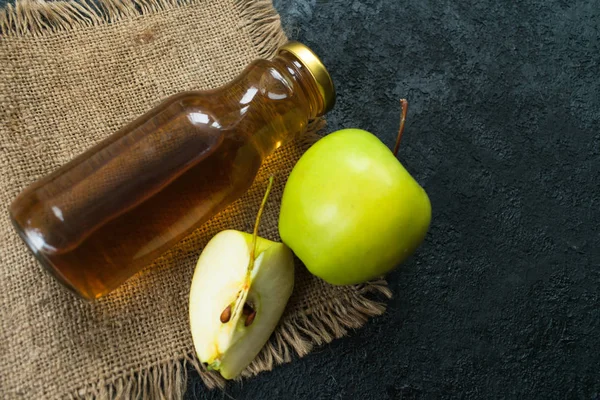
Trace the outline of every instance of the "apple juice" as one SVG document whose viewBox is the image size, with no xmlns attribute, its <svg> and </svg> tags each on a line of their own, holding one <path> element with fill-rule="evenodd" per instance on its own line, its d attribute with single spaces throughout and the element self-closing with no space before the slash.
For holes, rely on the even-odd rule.
<svg viewBox="0 0 600 400">
<path fill-rule="evenodd" d="M 331 77 L 311 50 L 295 41 L 282 46 L 274 60 L 255 60 L 233 81 L 218 89 L 180 93 L 167 99 L 158 106 L 51 174 L 28 186 L 10 205 L 10 215 L 17 232 L 40 263 L 67 287 L 85 299 L 95 299 L 114 289 L 240 196 L 250 187 L 263 160 L 282 144 L 305 132 L 308 121 L 325 113 L 332 107 L 335 95 Z"/>
</svg>

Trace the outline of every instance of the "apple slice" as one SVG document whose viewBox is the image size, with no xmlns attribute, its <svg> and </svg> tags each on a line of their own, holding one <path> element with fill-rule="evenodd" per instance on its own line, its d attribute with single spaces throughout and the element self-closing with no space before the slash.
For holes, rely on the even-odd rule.
<svg viewBox="0 0 600 400">
<path fill-rule="evenodd" d="M 273 180 L 271 180 L 259 212 L 253 235 L 235 230 L 223 231 L 214 236 L 206 246 L 198 261 L 192 281 L 190 296 L 190 322 L 193 341 L 198 357 L 209 369 L 216 370 L 226 379 L 233 379 L 250 364 L 265 344 L 277 325 L 293 290 L 294 280 L 294 269 L 292 252 L 286 245 L 258 237 L 256 233 L 261 214 Z"/>
</svg>

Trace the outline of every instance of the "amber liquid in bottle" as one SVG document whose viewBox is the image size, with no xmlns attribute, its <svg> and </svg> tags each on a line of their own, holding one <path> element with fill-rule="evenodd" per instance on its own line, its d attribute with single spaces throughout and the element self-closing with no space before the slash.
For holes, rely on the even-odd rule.
<svg viewBox="0 0 600 400">
<path fill-rule="evenodd" d="M 211 91 L 182 93 L 169 98 L 156 108 L 50 175 L 33 184 L 20 194 L 9 209 L 16 229 L 40 262 L 68 287 L 87 299 L 97 298 L 114 289 L 241 195 L 250 187 L 263 160 L 279 146 L 305 131 L 308 121 L 324 112 L 324 103 L 314 77 L 303 63 L 291 53 L 283 51 L 273 61 L 259 60 L 251 64 L 237 79 L 225 86 Z"/>
</svg>

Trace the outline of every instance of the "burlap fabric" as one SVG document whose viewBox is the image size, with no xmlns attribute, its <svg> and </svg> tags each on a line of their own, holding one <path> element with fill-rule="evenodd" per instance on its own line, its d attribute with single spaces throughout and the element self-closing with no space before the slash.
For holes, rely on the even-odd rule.
<svg viewBox="0 0 600 400">
<path fill-rule="evenodd" d="M 208 388 L 223 384 L 217 375 L 203 371 L 194 355 L 188 324 L 188 293 L 194 266 L 204 244 L 218 231 L 228 228 L 250 231 L 270 173 L 277 176 L 259 234 L 277 241 L 277 213 L 285 180 L 294 163 L 313 140 L 320 123 L 313 124 L 307 136 L 279 150 L 263 167 L 252 189 L 242 198 L 112 294 L 90 305 L 62 289 L 34 260 L 11 227 L 6 210 L 11 200 L 29 183 L 50 172 L 158 103 L 162 98 L 180 91 L 216 87 L 232 79 L 255 57 L 271 57 L 286 38 L 270 1 L 240 0 L 236 1 L 104 0 L 100 3 L 22 1 L 0 13 L 0 185 L 0 247 L 0 397 L 29 399 L 56 398 L 180 398 L 185 387 L 186 371 L 192 366 L 199 371 Z M 314 345 L 326 343 L 363 324 L 369 316 L 381 314 L 385 307 L 372 298 L 375 293 L 390 295 L 384 281 L 351 287 L 332 287 L 311 276 L 298 265 L 295 291 L 281 323 L 269 343 L 243 375 L 249 376 L 308 353 Z"/>
</svg>

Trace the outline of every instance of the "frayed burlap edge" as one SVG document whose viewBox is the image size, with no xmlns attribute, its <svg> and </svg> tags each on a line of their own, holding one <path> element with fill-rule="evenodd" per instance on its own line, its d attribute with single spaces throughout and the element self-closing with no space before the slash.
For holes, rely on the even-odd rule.
<svg viewBox="0 0 600 400">
<path fill-rule="evenodd" d="M 281 323 L 257 357 L 238 379 L 253 376 L 263 371 L 271 370 L 274 366 L 291 361 L 294 356 L 302 357 L 308 354 L 314 346 L 328 343 L 347 334 L 348 330 L 359 328 L 371 317 L 381 315 L 385 310 L 385 304 L 374 299 L 378 297 L 391 298 L 392 294 L 384 279 L 359 285 L 343 299 L 333 299 L 319 308 L 296 314 Z M 113 23 L 183 6 L 200 3 L 201 0 L 86 0 L 47 2 L 43 0 L 18 0 L 14 5 L 8 4 L 0 13 L 0 33 L 7 37 L 38 36 Z M 189 366 L 193 367 L 208 388 L 225 387 L 225 380 L 216 373 L 207 371 L 192 352 L 139 370 L 125 371 L 120 377 L 81 388 L 67 397 L 71 399 L 135 399 L 144 398 L 181 399 L 185 391 Z M 240 16 L 242 27 L 246 29 L 260 57 L 267 58 L 273 55 L 279 46 L 286 42 L 287 38 L 281 27 L 279 16 L 273 8 L 271 0 L 233 0 Z M 315 133 L 308 133 L 302 141 L 306 148 L 320 138 Z M 318 120 L 309 125 L 308 132 L 315 132 L 323 128 L 324 120 Z"/>
<path fill-rule="evenodd" d="M 384 279 L 363 284 L 356 291 L 349 294 L 347 298 L 331 300 L 320 309 L 313 309 L 306 313 L 299 313 L 290 318 L 285 319 L 277 328 L 267 343 L 252 363 L 245 369 L 237 380 L 256 375 L 261 372 L 271 370 L 279 364 L 290 362 L 294 356 L 302 357 L 310 353 L 314 346 L 329 343 L 333 340 L 343 337 L 348 333 L 348 329 L 360 328 L 371 317 L 383 314 L 386 308 L 385 304 L 373 299 L 379 296 L 383 296 L 388 299 L 393 296 Z M 217 373 L 207 373 L 203 371 L 199 374 L 207 388 L 224 387 L 225 383 L 224 379 Z M 202 369 L 194 355 L 192 364 L 197 369 Z"/>
<path fill-rule="evenodd" d="M 41 36 L 51 33 L 101 25 L 134 18 L 191 4 L 200 4 L 201 0 L 75 0 L 66 1 L 17 0 L 15 4 L 7 4 L 5 8 L 0 11 L 0 33 L 5 36 Z M 286 41 L 285 33 L 281 30 L 279 15 L 274 11 L 271 0 L 232 0 L 238 10 L 243 27 L 247 30 L 260 56 L 265 57 L 272 55 L 280 44 Z"/>
<path fill-rule="evenodd" d="M 4 36 L 42 36 L 47 34 L 87 27 L 92 27 L 137 17 L 162 10 L 167 10 L 180 5 L 194 3 L 196 0 L 101 0 L 96 3 L 90 0 L 64 1 L 51 2 L 28 0 L 17 0 L 15 4 L 7 4 L 0 14 L 0 30 Z"/>
<path fill-rule="evenodd" d="M 351 292 L 346 298 L 333 300 L 319 309 L 313 309 L 310 313 L 298 314 L 279 325 L 273 335 L 254 361 L 241 375 L 239 379 L 256 375 L 261 372 L 270 370 L 278 364 L 290 362 L 294 356 L 302 357 L 308 354 L 314 346 L 328 343 L 347 334 L 349 329 L 359 328 L 371 317 L 381 315 L 385 310 L 385 304 L 372 299 L 377 297 L 391 298 L 391 292 L 384 280 L 379 280 L 360 285 L 355 292 Z M 134 371 L 110 382 L 100 382 L 95 386 L 83 388 L 69 396 L 70 399 L 90 399 L 181 399 L 186 389 L 187 373 L 190 366 L 198 372 L 205 385 L 211 389 L 216 387 L 223 388 L 226 382 L 220 375 L 206 371 L 192 352 L 179 359 L 175 359 L 138 371 Z"/>
</svg>

